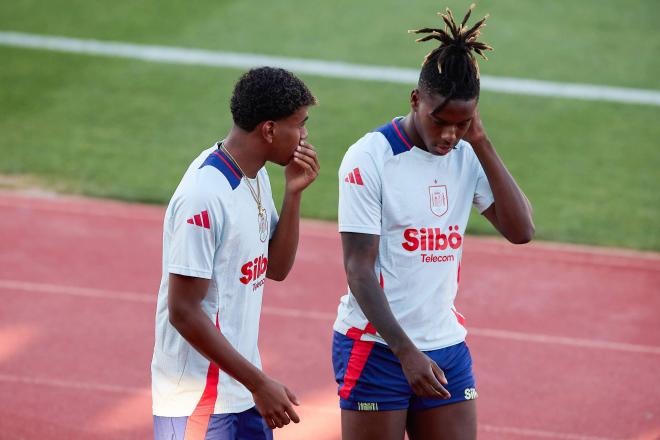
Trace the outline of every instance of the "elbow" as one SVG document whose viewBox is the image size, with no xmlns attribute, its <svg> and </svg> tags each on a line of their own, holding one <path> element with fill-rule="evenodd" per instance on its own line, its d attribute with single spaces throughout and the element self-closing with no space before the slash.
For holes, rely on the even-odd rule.
<svg viewBox="0 0 660 440">
<path fill-rule="evenodd" d="M 274 281 L 280 282 L 285 280 L 287 275 L 288 274 L 275 274 L 271 275 L 268 275 L 267 278 Z"/>
<path fill-rule="evenodd" d="M 268 270 L 266 276 L 267 278 L 271 280 L 280 282 L 285 280 L 288 275 L 290 270 L 282 271 L 274 271 Z"/>
<path fill-rule="evenodd" d="M 176 329 L 178 330 L 181 323 L 183 321 L 179 313 L 173 313 L 173 311 L 169 309 L 168 319 L 169 323 Z"/>
<path fill-rule="evenodd" d="M 532 222 L 526 227 L 520 230 L 506 236 L 507 239 L 513 244 L 525 244 L 531 242 L 535 234 L 535 228 Z"/>
<path fill-rule="evenodd" d="M 168 321 L 173 327 L 179 331 L 185 324 L 187 320 L 188 316 L 184 308 L 173 306 L 170 304 L 168 307 Z"/>
</svg>

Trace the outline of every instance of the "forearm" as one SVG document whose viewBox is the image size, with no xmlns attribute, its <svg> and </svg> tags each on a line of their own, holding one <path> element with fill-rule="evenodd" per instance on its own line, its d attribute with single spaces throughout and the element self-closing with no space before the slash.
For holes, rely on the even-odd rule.
<svg viewBox="0 0 660 440">
<path fill-rule="evenodd" d="M 225 372 L 236 379 L 252 392 L 263 382 L 265 375 L 256 367 L 239 353 L 229 342 L 202 311 L 199 309 L 170 314 L 170 321 L 179 333 L 200 353 L 208 359 L 218 365 Z"/>
<path fill-rule="evenodd" d="M 392 312 L 386 297 L 374 273 L 364 274 L 351 274 L 349 271 L 348 276 L 349 286 L 361 309 L 368 320 L 376 329 L 378 333 L 387 343 L 394 354 L 399 357 L 404 354 L 410 349 L 414 349 L 414 345 L 410 339 L 401 327 Z"/>
<path fill-rule="evenodd" d="M 291 193 L 287 192 L 284 198 L 277 227 L 269 244 L 269 261 L 267 273 L 267 277 L 276 280 L 280 281 L 286 278 L 292 267 L 295 259 L 299 238 L 300 208 L 302 193 Z"/>
<path fill-rule="evenodd" d="M 473 148 L 482 166 L 487 177 L 493 193 L 496 214 L 500 231 L 506 238 L 514 242 L 526 242 L 532 239 L 534 231 L 534 226 L 532 218 L 532 209 L 529 201 L 515 181 L 498 155 L 495 149 L 487 137 L 483 138 L 473 143 Z"/>
</svg>

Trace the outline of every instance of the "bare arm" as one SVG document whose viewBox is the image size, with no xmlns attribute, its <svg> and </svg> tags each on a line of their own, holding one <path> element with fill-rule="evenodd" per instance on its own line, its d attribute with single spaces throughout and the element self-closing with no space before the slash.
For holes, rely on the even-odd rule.
<svg viewBox="0 0 660 440">
<path fill-rule="evenodd" d="M 379 236 L 375 235 L 345 232 L 341 234 L 343 248 L 345 269 L 349 286 L 361 309 L 369 321 L 388 344 L 393 353 L 400 359 L 406 377 L 414 391 L 418 395 L 439 398 L 450 398 L 449 394 L 441 384 L 447 384 L 443 371 L 429 358 L 418 350 L 399 324 L 392 312 L 384 292 L 374 272 L 374 264 L 378 253 L 379 243 Z"/>
<path fill-rule="evenodd" d="M 294 154 L 293 160 L 288 164 L 285 170 L 286 184 L 283 203 L 278 224 L 269 245 L 269 262 L 266 277 L 278 281 L 284 280 L 292 268 L 297 250 L 299 235 L 300 206 L 303 190 L 309 186 L 316 178 L 320 169 L 316 153 L 313 146 L 303 141 Z"/>
<path fill-rule="evenodd" d="M 298 424 L 299 418 L 290 403 L 297 404 L 297 399 L 287 388 L 268 377 L 240 354 L 229 342 L 203 312 L 201 303 L 208 291 L 210 280 L 200 278 L 169 274 L 168 309 L 170 322 L 181 335 L 200 353 L 211 361 L 219 365 L 221 369 L 244 385 L 253 394 L 257 408 L 271 428 L 284 426 L 291 420 Z"/>
<path fill-rule="evenodd" d="M 517 184 L 496 152 L 485 131 L 479 115 L 478 110 L 465 137 L 471 144 L 485 172 L 492 190 L 495 202 L 482 213 L 495 227 L 500 233 L 512 243 L 521 244 L 529 242 L 533 237 L 535 229 L 532 216 L 532 208 L 529 201 Z"/>
</svg>

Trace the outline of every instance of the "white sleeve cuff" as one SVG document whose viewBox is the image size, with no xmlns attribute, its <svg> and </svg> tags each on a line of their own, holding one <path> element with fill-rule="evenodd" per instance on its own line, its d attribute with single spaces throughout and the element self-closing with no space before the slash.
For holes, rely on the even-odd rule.
<svg viewBox="0 0 660 440">
<path fill-rule="evenodd" d="M 348 225 L 340 224 L 338 228 L 339 232 L 345 232 L 362 233 L 376 235 L 381 235 L 381 231 L 380 227 L 367 226 L 363 225 Z"/>
<path fill-rule="evenodd" d="M 212 271 L 200 270 L 174 265 L 168 265 L 168 271 L 169 273 L 200 278 L 208 279 L 212 279 Z"/>
</svg>

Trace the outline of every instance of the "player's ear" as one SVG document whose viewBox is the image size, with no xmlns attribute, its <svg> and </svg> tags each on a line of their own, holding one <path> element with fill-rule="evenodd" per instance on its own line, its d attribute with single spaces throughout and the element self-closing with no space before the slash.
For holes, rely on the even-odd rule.
<svg viewBox="0 0 660 440">
<path fill-rule="evenodd" d="M 419 90 L 416 88 L 411 91 L 410 98 L 410 102 L 411 108 L 415 111 L 417 111 L 419 106 L 420 98 L 420 94 Z"/>
<path fill-rule="evenodd" d="M 261 132 L 262 136 L 267 143 L 271 143 L 273 142 L 275 127 L 275 122 L 273 121 L 266 121 L 261 124 Z"/>
</svg>

